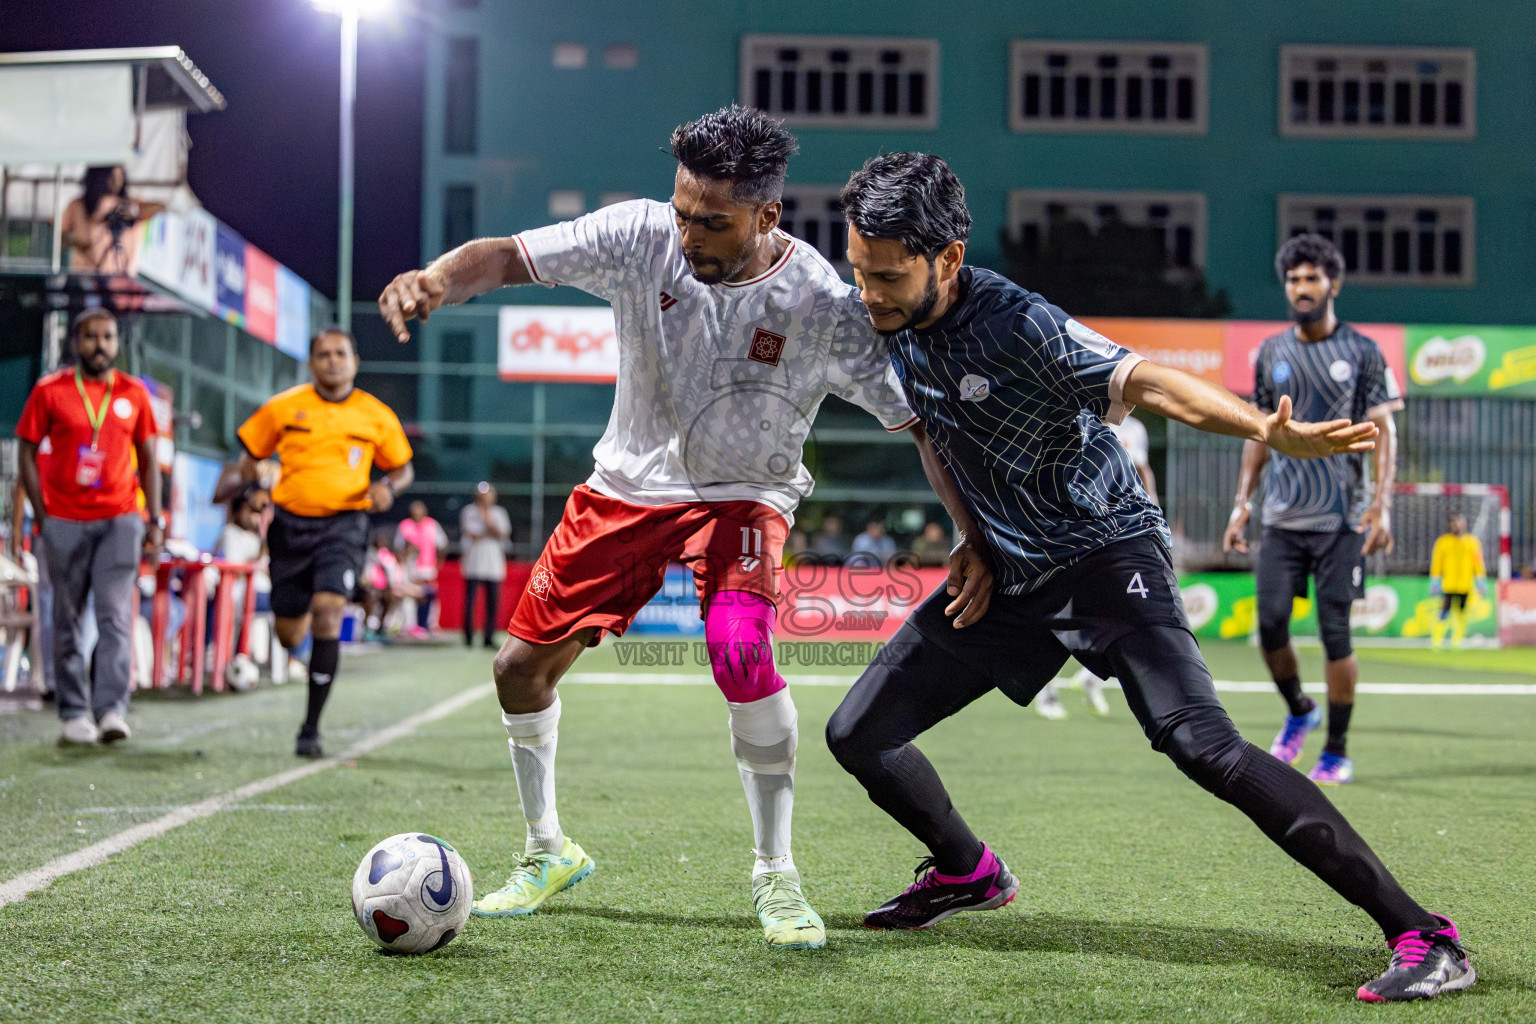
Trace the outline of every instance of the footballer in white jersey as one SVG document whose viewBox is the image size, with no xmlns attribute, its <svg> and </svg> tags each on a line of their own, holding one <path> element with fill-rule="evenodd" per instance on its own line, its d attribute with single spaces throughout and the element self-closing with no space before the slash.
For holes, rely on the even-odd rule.
<svg viewBox="0 0 1536 1024">
<path fill-rule="evenodd" d="M 825 945 L 825 927 L 803 896 L 789 846 L 798 714 L 771 656 L 778 576 L 792 512 L 813 487 L 801 450 L 824 397 L 835 394 L 869 411 L 889 430 L 911 429 L 929 480 L 949 508 L 961 509 L 958 494 L 907 404 L 859 296 L 813 248 L 777 229 L 785 170 L 797 143 L 781 124 L 760 111 L 732 106 L 677 128 L 671 141 L 678 168 L 671 202 L 633 201 L 513 237 L 472 242 L 393 282 L 380 298 L 381 312 L 403 342 L 408 319 L 507 284 L 571 285 L 607 300 L 614 309 L 621 358 L 613 410 L 588 481 L 576 489 L 531 575 L 493 668 L 527 830 L 526 848 L 505 886 L 475 902 L 478 916 L 514 916 L 535 912 L 549 897 L 589 876 L 596 864 L 562 830 L 555 810 L 554 761 L 560 706 L 555 685 L 583 648 L 624 630 L 661 585 L 668 563 L 681 560 L 694 570 L 714 676 L 728 703 L 731 739 L 755 834 L 752 897 L 768 943 L 776 948 L 811 949 Z M 951 557 L 951 610 L 957 629 L 981 617 L 990 598 L 991 576 L 981 552 L 965 539 Z"/>
</svg>

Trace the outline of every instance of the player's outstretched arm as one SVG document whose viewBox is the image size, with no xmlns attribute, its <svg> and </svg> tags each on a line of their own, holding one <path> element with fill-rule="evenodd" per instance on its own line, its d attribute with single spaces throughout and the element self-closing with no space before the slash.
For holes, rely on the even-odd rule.
<svg viewBox="0 0 1536 1024">
<path fill-rule="evenodd" d="M 1352 424 L 1347 418 L 1318 424 L 1292 420 L 1290 397 L 1282 397 L 1275 412 L 1267 416 L 1227 390 L 1191 374 L 1143 360 L 1132 369 L 1123 391 L 1125 401 L 1206 431 L 1257 441 L 1293 458 L 1315 458 L 1372 450 L 1378 429 L 1374 423 Z"/>
<path fill-rule="evenodd" d="M 415 317 L 425 322 L 439 306 L 458 304 L 476 296 L 506 286 L 530 284 L 533 280 L 515 237 L 473 240 L 434 260 L 427 268 L 399 274 L 384 290 L 378 300 L 382 316 L 400 343 L 410 340 L 406 322 Z"/>
</svg>

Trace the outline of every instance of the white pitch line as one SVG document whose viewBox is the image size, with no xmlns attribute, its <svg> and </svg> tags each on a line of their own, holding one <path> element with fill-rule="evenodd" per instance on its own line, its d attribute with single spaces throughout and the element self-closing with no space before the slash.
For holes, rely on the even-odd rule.
<svg viewBox="0 0 1536 1024">
<path fill-rule="evenodd" d="M 1475 696 L 1536 696 L 1536 684 L 1493 683 L 1485 684 L 1425 684 L 1364 682 L 1357 684 L 1357 691 L 1366 694 L 1440 696 L 1454 695 Z M 562 679 L 562 683 L 615 685 L 714 686 L 713 678 L 700 674 L 595 672 L 591 673 L 571 673 Z M 857 675 L 799 675 L 791 673 L 787 678 L 792 686 L 827 687 L 851 687 Z M 1222 692 L 1265 693 L 1274 692 L 1275 684 L 1269 681 L 1247 681 L 1215 680 L 1216 689 Z M 1326 684 L 1313 682 L 1302 687 L 1308 693 L 1326 693 Z M 1110 680 L 1105 685 L 1118 690 L 1119 681 Z M 1057 677 L 1057 684 L 1069 684 L 1069 680 Z"/>
<path fill-rule="evenodd" d="M 445 717 L 493 693 L 495 684 L 487 683 L 472 687 L 364 738 L 342 752 L 176 809 L 166 815 L 130 828 L 0 884 L 0 908 L 21 900 L 64 876 L 101 864 L 113 856 L 183 825 L 212 815 L 251 798 L 272 791 L 359 757 L 405 736 L 420 726 Z"/>
</svg>

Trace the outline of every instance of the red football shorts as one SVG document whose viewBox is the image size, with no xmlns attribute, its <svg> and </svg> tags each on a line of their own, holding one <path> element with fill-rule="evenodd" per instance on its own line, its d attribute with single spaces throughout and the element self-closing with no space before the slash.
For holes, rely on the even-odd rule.
<svg viewBox="0 0 1536 1024">
<path fill-rule="evenodd" d="M 668 564 L 677 560 L 692 567 L 702 611 L 718 591 L 746 591 L 776 602 L 783 550 L 789 527 L 785 517 L 766 504 L 749 500 L 640 506 L 616 499 L 581 484 L 573 491 L 560 522 L 535 565 L 508 628 L 512 635 L 530 643 L 552 644 L 588 627 L 598 627 L 593 646 L 605 632 L 621 636 L 642 608 L 661 589 Z"/>
</svg>

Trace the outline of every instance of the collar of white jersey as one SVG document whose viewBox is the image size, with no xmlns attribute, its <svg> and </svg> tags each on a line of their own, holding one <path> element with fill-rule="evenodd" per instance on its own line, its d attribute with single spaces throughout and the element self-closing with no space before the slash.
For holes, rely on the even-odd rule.
<svg viewBox="0 0 1536 1024">
<path fill-rule="evenodd" d="M 739 288 L 758 284 L 772 277 L 787 265 L 798 244 L 798 240 L 784 233 L 781 229 L 775 228 L 774 233 L 788 243 L 784 251 L 776 261 L 766 270 L 761 274 L 751 279 L 739 282 L 725 281 L 719 282 L 724 286 L 730 288 Z"/>
</svg>

